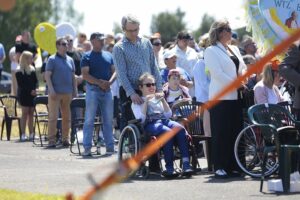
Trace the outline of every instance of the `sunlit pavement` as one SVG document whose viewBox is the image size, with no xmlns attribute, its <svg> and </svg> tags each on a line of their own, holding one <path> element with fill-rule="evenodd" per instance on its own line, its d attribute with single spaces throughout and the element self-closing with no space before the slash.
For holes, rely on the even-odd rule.
<svg viewBox="0 0 300 200">
<path fill-rule="evenodd" d="M 115 168 L 117 161 L 117 155 L 109 156 L 95 156 L 86 160 L 79 156 L 72 155 L 68 149 L 55 149 L 51 150 L 40 147 L 33 146 L 32 142 L 4 141 L 0 141 L 0 188 L 12 189 L 20 191 L 24 191 L 40 193 L 61 194 L 71 192 L 78 196 L 82 194 L 90 188 L 91 184 L 87 177 L 87 173 L 91 173 L 96 181 L 102 180 Z M 215 180 L 212 175 L 204 171 L 188 179 L 178 178 L 174 180 L 166 180 L 158 175 L 150 175 L 148 180 L 138 179 L 128 180 L 123 183 L 117 184 L 110 188 L 100 195 L 102 199 L 118 200 L 135 199 L 149 200 L 158 199 L 177 199 L 181 200 L 198 199 L 229 199 L 227 200 L 237 199 L 300 199 L 300 194 L 284 195 L 279 195 L 270 193 L 262 194 L 259 191 L 259 181 L 248 177 L 244 178 L 233 178 L 225 180 Z M 206 160 L 200 158 L 200 163 L 203 168 L 206 168 Z M 267 191 L 267 184 L 265 183 L 264 191 Z M 104 147 L 101 152 L 106 152 Z"/>
</svg>

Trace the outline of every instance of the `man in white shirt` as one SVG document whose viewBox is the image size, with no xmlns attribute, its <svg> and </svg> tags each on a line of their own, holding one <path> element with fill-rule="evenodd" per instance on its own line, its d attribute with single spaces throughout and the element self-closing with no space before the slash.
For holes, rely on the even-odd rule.
<svg viewBox="0 0 300 200">
<path fill-rule="evenodd" d="M 192 39 L 191 35 L 186 31 L 182 31 L 177 34 L 177 39 L 175 49 L 177 57 L 177 61 L 176 66 L 182 68 L 189 74 L 191 78 L 193 78 L 193 74 L 192 71 L 194 66 L 198 60 L 198 55 L 196 51 L 188 46 L 189 40 Z M 194 87 L 189 89 L 189 92 L 192 97 L 194 97 Z"/>
</svg>

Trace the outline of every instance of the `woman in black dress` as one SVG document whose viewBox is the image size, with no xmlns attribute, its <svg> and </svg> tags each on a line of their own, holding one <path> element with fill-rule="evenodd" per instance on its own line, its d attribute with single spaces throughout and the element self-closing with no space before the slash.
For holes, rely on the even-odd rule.
<svg viewBox="0 0 300 200">
<path fill-rule="evenodd" d="M 28 120 L 28 126 L 30 134 L 29 139 L 32 140 L 34 135 L 33 124 L 33 119 L 34 107 L 33 100 L 36 95 L 36 90 L 38 86 L 38 81 L 36 75 L 35 69 L 31 64 L 33 59 L 33 55 L 32 53 L 28 51 L 24 51 L 21 55 L 20 60 L 20 66 L 16 73 L 16 77 L 18 86 L 18 92 L 17 92 L 20 105 L 21 105 L 22 110 L 21 125 L 21 129 L 22 133 L 21 140 L 26 140 L 27 138 L 25 133 L 26 129 L 26 123 Z"/>
</svg>

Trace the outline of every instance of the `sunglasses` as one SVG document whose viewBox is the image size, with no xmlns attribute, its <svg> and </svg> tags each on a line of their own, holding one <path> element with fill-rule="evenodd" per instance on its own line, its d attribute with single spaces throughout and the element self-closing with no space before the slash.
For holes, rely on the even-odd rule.
<svg viewBox="0 0 300 200">
<path fill-rule="evenodd" d="M 73 40 L 71 38 L 70 40 L 66 40 L 69 42 L 73 42 Z"/>
<path fill-rule="evenodd" d="M 130 32 L 131 33 L 140 31 L 139 30 L 139 28 L 137 28 L 133 30 L 127 29 L 126 28 L 126 32 Z"/>
<path fill-rule="evenodd" d="M 154 83 L 145 83 L 147 84 L 142 84 L 149 88 L 149 87 L 153 86 L 151 87 L 155 87 L 157 85 Z"/>
<path fill-rule="evenodd" d="M 153 43 L 153 46 L 159 46 L 163 43 Z"/>
<path fill-rule="evenodd" d="M 219 31 L 220 32 L 222 32 L 224 30 L 227 32 L 232 32 L 232 29 L 229 27 L 222 27 L 224 28 L 220 28 Z"/>
<path fill-rule="evenodd" d="M 60 43 L 60 46 L 67 46 L 68 43 Z"/>
</svg>

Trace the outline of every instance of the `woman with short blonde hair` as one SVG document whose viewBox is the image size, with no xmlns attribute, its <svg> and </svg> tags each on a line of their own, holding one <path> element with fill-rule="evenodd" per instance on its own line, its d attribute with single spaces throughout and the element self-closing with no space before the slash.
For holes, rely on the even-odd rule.
<svg viewBox="0 0 300 200">
<path fill-rule="evenodd" d="M 20 66 L 16 73 L 16 77 L 18 86 L 17 96 L 22 109 L 21 125 L 21 129 L 22 133 L 21 140 L 23 141 L 27 139 L 25 132 L 26 130 L 26 122 L 28 122 L 28 126 L 30 134 L 29 140 L 33 140 L 34 135 L 33 124 L 33 119 L 34 105 L 33 100 L 36 95 L 36 90 L 38 86 L 38 81 L 36 76 L 35 69 L 31 64 L 33 59 L 33 55 L 30 51 L 25 51 L 21 54 L 20 59 Z"/>
</svg>

